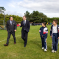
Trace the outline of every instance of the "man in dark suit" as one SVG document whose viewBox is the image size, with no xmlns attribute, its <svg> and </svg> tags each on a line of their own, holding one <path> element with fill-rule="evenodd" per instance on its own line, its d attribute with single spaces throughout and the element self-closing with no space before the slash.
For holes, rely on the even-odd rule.
<svg viewBox="0 0 59 59">
<path fill-rule="evenodd" d="M 26 16 L 23 16 L 23 20 L 20 25 L 22 25 L 19 27 L 22 27 L 22 32 L 21 30 L 22 36 L 23 41 L 24 39 L 24 47 L 26 47 L 27 43 L 27 38 L 30 27 L 30 24 L 28 20 L 26 20 Z"/>
<path fill-rule="evenodd" d="M 14 44 L 16 44 L 16 40 L 15 33 L 17 26 L 15 20 L 14 22 L 12 15 L 9 19 L 11 20 L 8 20 L 6 26 L 8 34 L 7 41 L 6 45 L 5 43 L 4 46 L 8 46 L 9 42 L 10 36 L 12 33 L 14 40 Z"/>
</svg>

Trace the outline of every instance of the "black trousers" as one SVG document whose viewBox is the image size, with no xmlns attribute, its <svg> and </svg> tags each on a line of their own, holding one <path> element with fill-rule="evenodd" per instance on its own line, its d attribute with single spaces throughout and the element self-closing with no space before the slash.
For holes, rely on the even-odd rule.
<svg viewBox="0 0 59 59">
<path fill-rule="evenodd" d="M 11 35 L 11 33 L 14 39 L 15 44 L 16 42 L 15 31 L 11 32 L 13 31 L 9 32 L 8 31 L 7 43 L 5 44 L 9 44 L 9 40 Z"/>
<path fill-rule="evenodd" d="M 24 45 L 28 44 L 27 43 L 28 31 L 27 33 L 24 29 L 22 32 L 22 38 L 24 41 Z"/>
</svg>

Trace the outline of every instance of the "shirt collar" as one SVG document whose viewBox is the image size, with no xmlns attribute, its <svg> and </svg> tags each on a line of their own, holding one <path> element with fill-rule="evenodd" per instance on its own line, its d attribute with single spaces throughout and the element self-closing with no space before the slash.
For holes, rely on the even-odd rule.
<svg viewBox="0 0 59 59">
<path fill-rule="evenodd" d="M 11 19 L 10 22 L 12 22 Z"/>
<path fill-rule="evenodd" d="M 27 21 L 25 20 L 24 20 L 25 22 Z"/>
<path fill-rule="evenodd" d="M 26 20 L 25 21 L 26 23 Z"/>
<path fill-rule="evenodd" d="M 57 24 L 56 26 L 52 25 L 55 27 L 57 27 Z"/>
</svg>

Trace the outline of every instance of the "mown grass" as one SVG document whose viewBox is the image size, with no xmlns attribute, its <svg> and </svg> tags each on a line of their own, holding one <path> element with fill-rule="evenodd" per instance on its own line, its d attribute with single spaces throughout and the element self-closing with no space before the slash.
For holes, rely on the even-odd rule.
<svg viewBox="0 0 59 59">
<path fill-rule="evenodd" d="M 15 44 L 14 45 L 14 41 L 12 37 L 12 35 L 9 41 L 9 46 L 5 47 L 4 44 L 6 43 L 7 35 L 7 31 L 5 30 L 0 30 L 0 59 L 59 59 L 59 48 L 58 46 L 58 51 L 55 53 L 51 53 L 52 39 L 50 37 L 50 27 L 52 26 L 48 25 L 47 28 L 48 26 L 48 32 L 49 30 L 47 41 L 48 50 L 49 51 L 45 52 L 41 49 L 41 41 L 40 37 L 39 30 L 41 26 L 31 26 L 30 31 L 28 35 L 28 42 L 26 47 L 24 49 L 24 42 L 21 38 L 21 28 L 19 27 L 17 28 L 16 35 L 16 39 L 17 43 Z"/>
</svg>

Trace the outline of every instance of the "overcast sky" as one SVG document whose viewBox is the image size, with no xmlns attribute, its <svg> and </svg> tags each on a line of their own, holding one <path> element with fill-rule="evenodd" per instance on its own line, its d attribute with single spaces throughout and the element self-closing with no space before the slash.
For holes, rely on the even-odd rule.
<svg viewBox="0 0 59 59">
<path fill-rule="evenodd" d="M 59 17 L 59 0 L 0 0 L 0 6 L 3 7 L 1 6 L 5 7 L 6 11 L 4 12 L 7 14 L 12 14 L 16 15 L 23 16 L 26 11 L 29 11 L 30 13 L 35 10 L 36 11 L 42 12 L 49 17 Z"/>
</svg>

